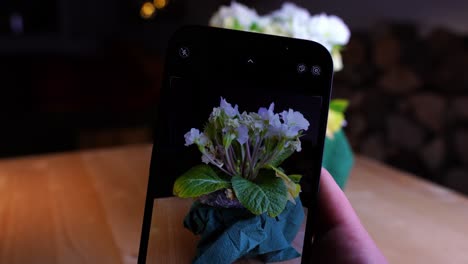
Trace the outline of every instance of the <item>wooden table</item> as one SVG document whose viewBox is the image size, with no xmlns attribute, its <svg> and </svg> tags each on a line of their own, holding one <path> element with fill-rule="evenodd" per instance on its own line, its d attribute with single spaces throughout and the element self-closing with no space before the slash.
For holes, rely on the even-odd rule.
<svg viewBox="0 0 468 264">
<path fill-rule="evenodd" d="M 148 174 L 151 147 L 147 145 L 138 145 L 118 148 L 0 160 L 0 263 L 18 264 L 41 263 L 113 263 L 136 263 Z M 368 230 L 391 263 L 468 263 L 468 199 L 446 189 L 421 180 L 363 157 L 357 157 L 355 168 L 346 192 Z"/>
</svg>

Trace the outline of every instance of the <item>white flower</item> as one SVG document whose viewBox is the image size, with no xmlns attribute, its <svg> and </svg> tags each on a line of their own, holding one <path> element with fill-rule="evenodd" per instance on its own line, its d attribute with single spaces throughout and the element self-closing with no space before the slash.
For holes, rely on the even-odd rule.
<svg viewBox="0 0 468 264">
<path fill-rule="evenodd" d="M 203 163 L 207 164 L 211 163 L 218 167 L 222 167 L 223 165 L 222 161 L 218 160 L 213 153 L 208 152 L 204 152 L 206 153 L 203 153 L 201 159 Z"/>
<path fill-rule="evenodd" d="M 225 133 L 233 132 L 234 131 L 238 128 L 240 124 L 238 119 L 234 119 L 228 118 L 224 120 L 224 122 L 222 132 Z"/>
<path fill-rule="evenodd" d="M 290 108 L 289 111 L 284 111 L 281 113 L 281 117 L 283 120 L 285 126 L 286 124 L 286 129 L 284 132 L 286 137 L 294 137 L 298 135 L 299 131 L 303 130 L 307 130 L 310 124 L 309 123 L 300 112 L 294 111 Z M 284 130 L 284 125 L 283 128 Z"/>
<path fill-rule="evenodd" d="M 292 3 L 284 3 L 281 8 L 281 9 L 272 13 L 271 16 L 273 20 L 280 24 L 283 29 L 283 31 L 287 32 L 288 36 L 296 38 L 305 39 L 310 39 L 307 29 L 307 25 L 310 18 L 310 14 L 307 9 L 302 8 Z"/>
<path fill-rule="evenodd" d="M 255 10 L 234 1 L 230 6 L 222 6 L 213 16 L 210 20 L 209 25 L 217 27 L 229 28 L 233 29 L 233 28 L 245 30 L 249 30 L 251 26 L 259 20 L 259 16 Z M 242 28 L 235 28 L 239 26 Z"/>
<path fill-rule="evenodd" d="M 327 46 L 332 45 L 330 46 L 338 45 L 342 46 L 347 44 L 349 40 L 350 36 L 350 30 L 342 20 L 338 17 L 333 15 L 328 16 L 323 13 L 311 17 L 309 22 L 307 26 L 304 26 L 309 28 L 309 32 L 312 38 L 316 41 Z"/>
<path fill-rule="evenodd" d="M 290 151 L 301 151 L 300 134 L 309 127 L 309 123 L 302 114 L 291 109 L 280 114 L 274 112 L 275 103 L 271 103 L 268 108 L 262 107 L 256 112 L 243 112 L 239 115 L 238 106 L 234 107 L 223 98 L 221 98 L 219 107 L 213 109 L 209 122 L 202 133 L 194 127 L 184 135 L 186 147 L 195 143 L 201 153 L 201 162 L 216 166 L 224 173 L 231 176 L 242 174 L 242 176 L 251 179 L 255 179 L 258 173 L 258 169 L 262 168 L 276 156 L 282 154 L 285 147 Z"/>
<path fill-rule="evenodd" d="M 198 129 L 192 128 L 191 130 L 184 135 L 185 141 L 185 146 L 188 146 L 193 144 L 199 139 L 200 135 L 200 131 Z"/>
<path fill-rule="evenodd" d="M 289 109 L 289 111 L 282 111 L 281 116 L 285 124 L 289 127 L 296 127 L 301 130 L 307 130 L 310 124 L 304 117 L 300 112 Z"/>
<path fill-rule="evenodd" d="M 211 145 L 211 142 L 209 138 L 204 133 L 200 133 L 200 136 L 198 140 L 197 145 L 198 145 L 202 147 L 208 146 Z"/>
<path fill-rule="evenodd" d="M 248 129 L 247 126 L 243 125 L 242 125 L 237 128 L 237 141 L 242 145 L 248 141 L 249 137 L 248 133 Z"/>
<path fill-rule="evenodd" d="M 256 133 L 260 133 L 264 130 L 265 126 L 265 121 L 256 113 L 251 112 L 249 115 L 247 112 L 243 112 L 241 116 L 240 117 L 240 123 L 246 126 L 247 126 L 247 128 Z"/>
<path fill-rule="evenodd" d="M 280 136 L 280 137 L 284 135 L 287 128 L 285 124 L 281 123 L 280 117 L 279 114 L 275 114 L 269 121 L 269 125 L 266 136 L 269 137 Z"/>
<path fill-rule="evenodd" d="M 239 105 L 235 105 L 235 107 L 231 107 L 233 106 L 225 100 L 225 99 L 221 97 L 220 104 L 220 109 L 223 110 L 226 115 L 231 118 L 239 115 L 238 106 Z"/>
<path fill-rule="evenodd" d="M 264 123 L 263 121 L 259 119 L 255 119 L 253 122 L 252 127 L 253 130 L 257 132 L 260 132 L 264 130 L 265 128 Z"/>
<path fill-rule="evenodd" d="M 333 62 L 333 67 L 335 72 L 341 71 L 343 68 L 343 63 L 340 51 L 336 49 L 333 49 L 331 53 Z"/>
<path fill-rule="evenodd" d="M 286 27 L 279 23 L 274 21 L 274 18 L 270 16 L 264 16 L 260 17 L 257 23 L 262 33 L 273 35 L 284 36 L 288 37 L 290 34 L 286 29 Z"/>
<path fill-rule="evenodd" d="M 203 163 L 208 164 L 212 161 L 211 160 L 208 155 L 210 154 L 207 153 L 205 154 L 203 154 L 201 159 Z"/>
<path fill-rule="evenodd" d="M 300 152 L 302 150 L 301 146 L 301 142 L 299 138 L 295 139 L 297 140 L 291 141 L 286 142 L 285 147 L 287 148 L 291 146 L 296 152 Z"/>
<path fill-rule="evenodd" d="M 242 30 L 259 32 L 267 34 L 283 36 L 314 41 L 319 43 L 325 47 L 331 54 L 334 62 L 334 70 L 338 71 L 343 68 L 340 51 L 338 48 L 347 44 L 350 37 L 350 30 L 343 21 L 339 17 L 332 15 L 329 16 L 325 14 L 311 15 L 307 9 L 300 7 L 293 3 L 288 2 L 283 4 L 280 9 L 264 16 L 259 16 L 255 10 L 236 2 L 232 2 L 230 6 L 222 6 L 213 16 L 210 21 L 211 26 Z"/>
<path fill-rule="evenodd" d="M 303 149 L 301 147 L 301 142 L 299 139 L 293 142 L 292 143 L 293 148 L 297 151 L 295 152 L 299 152 Z"/>
<path fill-rule="evenodd" d="M 263 107 L 258 110 L 258 115 L 269 125 L 268 128 L 267 137 L 278 136 L 282 136 L 286 133 L 287 129 L 287 126 L 281 122 L 280 115 L 275 113 L 274 112 L 274 103 L 270 103 L 269 109 L 263 108 Z"/>
<path fill-rule="evenodd" d="M 201 132 L 197 129 L 193 128 L 191 130 L 184 135 L 185 141 L 185 146 L 190 146 L 188 145 L 196 144 L 203 147 L 209 144 L 210 140 L 209 139 L 204 133 L 199 133 Z"/>
<path fill-rule="evenodd" d="M 210 120 L 216 120 L 221 114 L 221 108 L 219 107 L 215 107 L 210 115 L 209 121 Z"/>
<path fill-rule="evenodd" d="M 273 119 L 275 115 L 274 110 L 274 103 L 271 103 L 268 109 L 267 109 L 263 107 L 258 109 L 258 115 L 264 120 L 269 122 Z"/>
<path fill-rule="evenodd" d="M 291 3 L 287 2 L 282 5 L 281 9 L 278 10 L 272 13 L 271 16 L 272 17 L 277 20 L 289 22 L 293 20 L 302 21 L 306 21 L 309 19 L 310 15 L 309 11 L 307 9 L 299 7 L 293 3 Z"/>
</svg>

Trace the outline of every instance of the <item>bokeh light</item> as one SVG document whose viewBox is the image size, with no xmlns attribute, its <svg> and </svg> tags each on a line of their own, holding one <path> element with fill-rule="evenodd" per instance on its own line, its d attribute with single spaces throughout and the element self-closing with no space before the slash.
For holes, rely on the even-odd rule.
<svg viewBox="0 0 468 264">
<path fill-rule="evenodd" d="M 168 0 L 154 0 L 153 3 L 153 4 L 157 9 L 161 9 L 167 6 L 168 2 Z"/>
<path fill-rule="evenodd" d="M 145 2 L 142 6 L 140 10 L 140 16 L 144 19 L 149 19 L 155 16 L 156 7 L 152 4 L 154 3 L 149 2 Z"/>
</svg>

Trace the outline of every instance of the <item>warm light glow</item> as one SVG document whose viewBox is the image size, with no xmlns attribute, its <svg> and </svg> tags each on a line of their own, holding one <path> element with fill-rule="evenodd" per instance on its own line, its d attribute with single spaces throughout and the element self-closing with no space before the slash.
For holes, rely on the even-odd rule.
<svg viewBox="0 0 468 264">
<path fill-rule="evenodd" d="M 152 2 L 145 2 L 142 6 L 140 12 L 141 17 L 145 19 L 149 19 L 153 17 L 155 13 L 156 9 Z"/>
<path fill-rule="evenodd" d="M 154 0 L 153 5 L 154 3 L 154 5 L 157 9 L 161 9 L 165 7 L 167 5 L 168 1 L 169 0 Z"/>
</svg>

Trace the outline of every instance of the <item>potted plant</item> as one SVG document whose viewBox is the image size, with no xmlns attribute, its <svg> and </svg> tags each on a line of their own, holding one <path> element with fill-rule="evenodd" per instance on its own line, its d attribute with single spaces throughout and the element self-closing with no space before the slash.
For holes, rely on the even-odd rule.
<svg viewBox="0 0 468 264">
<path fill-rule="evenodd" d="M 274 102 L 268 108 L 262 107 L 256 112 L 239 112 L 237 105 L 233 106 L 221 97 L 219 108 L 215 106 L 202 132 L 194 127 L 185 134 L 185 146 L 195 145 L 201 153 L 201 159 L 203 163 L 188 170 L 175 181 L 173 191 L 176 196 L 184 198 L 196 198 L 184 222 L 185 227 L 201 237 L 198 246 L 198 252 L 193 263 L 231 263 L 240 258 L 254 257 L 266 262 L 277 262 L 301 256 L 291 245 L 301 225 L 304 215 L 302 204 L 298 197 L 301 190 L 299 183 L 301 175 L 281 169 L 280 165 L 293 154 L 301 151 L 300 137 L 309 127 L 309 123 L 300 112 L 291 109 L 278 113 L 274 113 Z"/>
</svg>

